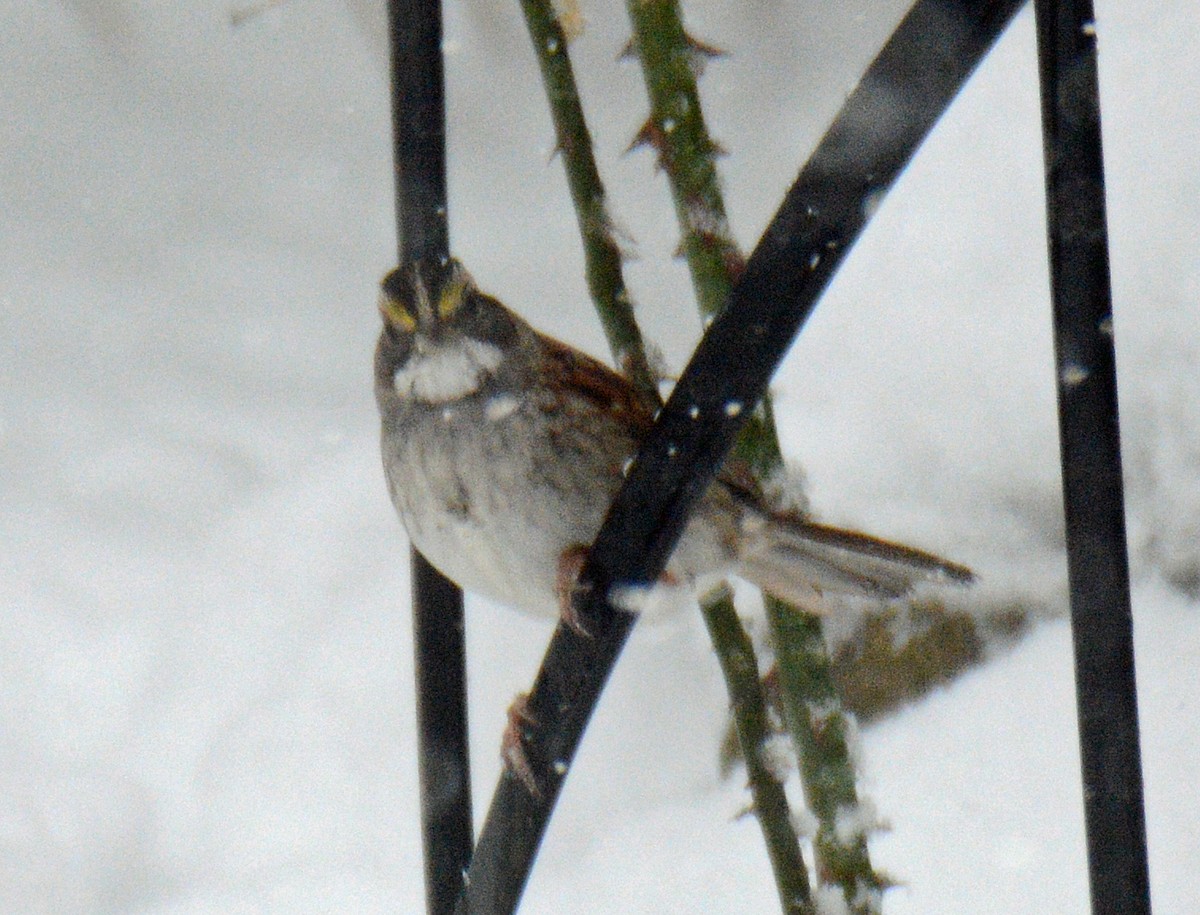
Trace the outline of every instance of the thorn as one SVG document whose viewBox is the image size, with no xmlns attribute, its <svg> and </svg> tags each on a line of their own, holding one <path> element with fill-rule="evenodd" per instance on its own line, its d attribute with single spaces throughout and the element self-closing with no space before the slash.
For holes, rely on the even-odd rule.
<svg viewBox="0 0 1200 915">
<path fill-rule="evenodd" d="M 232 27 L 237 28 L 249 22 L 275 7 L 282 5 L 287 0 L 256 0 L 258 1 L 230 10 L 230 23 Z"/>
<path fill-rule="evenodd" d="M 638 57 L 635 39 L 631 37 L 618 54 L 616 60 L 621 61 L 634 60 Z"/>
<path fill-rule="evenodd" d="M 720 252 L 724 260 L 728 258 L 728 251 L 732 244 L 727 235 L 719 231 L 698 228 L 693 230 L 693 235 L 704 248 Z"/>
<path fill-rule="evenodd" d="M 660 127 L 650 117 L 639 130 L 625 152 L 627 154 L 643 146 L 648 146 L 656 150 L 656 169 L 661 170 L 666 168 L 665 156 L 666 144 L 666 139 Z"/>
<path fill-rule="evenodd" d="M 701 155 L 711 158 L 723 157 L 729 154 L 727 149 L 720 143 L 714 140 L 706 134 L 702 134 L 699 140 L 700 147 L 699 151 Z"/>
<path fill-rule="evenodd" d="M 730 247 L 726 249 L 724 256 L 724 266 L 732 282 L 736 284 L 745 270 L 746 264 L 746 258 L 734 247 Z"/>
<path fill-rule="evenodd" d="M 697 40 L 689 35 L 685 35 L 687 49 L 688 65 L 693 74 L 694 78 L 698 79 L 702 77 L 707 64 L 711 60 L 727 56 L 726 52 L 710 44 Z"/>
<path fill-rule="evenodd" d="M 752 803 L 746 805 L 736 812 L 733 817 L 734 821 L 738 821 L 746 819 L 748 817 L 755 815 L 755 805 Z"/>
<path fill-rule="evenodd" d="M 685 34 L 685 40 L 689 49 L 693 52 L 709 59 L 715 59 L 729 56 L 728 52 L 714 45 L 695 38 L 689 34 Z"/>
<path fill-rule="evenodd" d="M 606 210 L 603 215 L 603 229 L 608 239 L 616 250 L 620 258 L 623 262 L 637 259 L 639 255 L 637 251 L 637 242 L 628 228 L 617 221 Z"/>
<path fill-rule="evenodd" d="M 895 877 L 886 871 L 878 870 L 874 870 L 874 877 L 879 889 L 884 890 L 902 887 L 906 885 L 903 880 Z"/>
<path fill-rule="evenodd" d="M 624 352 L 618 360 L 618 366 L 624 376 L 631 377 L 639 362 L 636 356 L 631 352 Z"/>
<path fill-rule="evenodd" d="M 650 343 L 646 348 L 647 360 L 654 376 L 659 382 L 667 381 L 673 383 L 678 381 L 679 375 L 669 369 L 665 356 L 659 347 Z"/>
<path fill-rule="evenodd" d="M 571 42 L 582 35 L 586 22 L 580 7 L 579 0 L 560 0 L 554 4 L 556 18 L 567 43 Z"/>
<path fill-rule="evenodd" d="M 548 164 L 553 161 L 560 155 L 570 155 L 574 150 L 574 139 L 568 135 L 560 135 L 556 137 L 556 141 L 550 152 L 548 159 Z"/>
<path fill-rule="evenodd" d="M 652 119 L 648 119 L 637 132 L 625 151 L 626 155 L 627 154 L 643 146 L 653 146 L 657 145 L 657 139 L 658 129 Z"/>
<path fill-rule="evenodd" d="M 823 860 L 819 858 L 816 864 L 816 869 L 818 880 L 823 885 L 836 883 L 836 878 L 829 864 Z"/>
</svg>

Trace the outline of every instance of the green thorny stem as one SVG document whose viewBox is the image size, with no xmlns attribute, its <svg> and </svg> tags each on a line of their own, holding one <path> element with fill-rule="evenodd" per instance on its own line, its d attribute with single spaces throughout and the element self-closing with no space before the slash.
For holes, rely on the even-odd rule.
<svg viewBox="0 0 1200 915">
<path fill-rule="evenodd" d="M 659 401 L 656 375 L 652 371 L 622 273 L 622 256 L 605 203 L 605 194 L 592 149 L 592 140 L 583 113 L 568 52 L 568 40 L 550 0 L 520 0 L 541 72 L 556 133 L 556 150 L 562 157 L 583 243 L 587 284 L 617 364 L 649 404 Z"/>
<path fill-rule="evenodd" d="M 740 747 L 745 763 L 755 811 L 762 830 L 775 877 L 782 910 L 787 915 L 810 915 L 814 912 L 808 878 L 782 780 L 771 757 L 770 744 L 772 730 L 753 645 L 739 618 L 728 587 L 721 587 L 709 592 L 701 601 L 701 608 L 727 684 Z"/>
<path fill-rule="evenodd" d="M 659 402 L 657 387 L 623 279 L 620 250 L 613 237 L 604 194 L 569 59 L 567 38 L 549 0 L 520 0 L 547 92 L 557 136 L 557 151 L 562 155 L 584 245 L 589 289 L 616 360 L 648 402 Z M 806 915 L 812 910 L 807 876 L 782 783 L 771 770 L 761 749 L 772 733 L 752 645 L 739 620 L 728 590 L 723 588 L 711 593 L 702 608 L 725 677 L 749 778 L 755 808 L 773 866 L 784 912 L 788 915 Z"/>
<path fill-rule="evenodd" d="M 634 32 L 633 47 L 641 63 L 652 112 L 636 141 L 652 146 L 668 179 L 683 237 L 681 248 L 687 260 L 702 313 L 707 319 L 723 307 L 744 263 L 730 232 L 718 180 L 715 160 L 721 151 L 707 133 L 695 80 L 705 59 L 718 52 L 686 34 L 677 0 L 626 0 Z M 806 801 L 820 823 L 813 841 L 819 882 L 839 887 L 856 915 L 879 913 L 885 880 L 871 868 L 847 740 L 851 721 L 844 713 L 830 675 L 830 661 L 818 618 L 768 597 L 767 616 L 775 644 L 784 714 L 798 754 Z M 742 434 L 735 452 L 762 478 L 781 471 L 782 458 L 768 396 Z"/>
</svg>

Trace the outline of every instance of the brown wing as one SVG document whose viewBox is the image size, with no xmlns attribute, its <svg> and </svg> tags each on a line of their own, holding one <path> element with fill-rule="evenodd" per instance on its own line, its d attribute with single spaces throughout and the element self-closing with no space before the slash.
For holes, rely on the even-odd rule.
<svg viewBox="0 0 1200 915">
<path fill-rule="evenodd" d="M 548 390 L 569 391 L 599 411 L 609 413 L 629 428 L 631 435 L 639 441 L 653 425 L 654 417 L 650 407 L 640 398 L 632 384 L 615 371 L 589 356 L 555 339 L 539 333 L 538 337 L 544 351 L 543 381 Z"/>
</svg>

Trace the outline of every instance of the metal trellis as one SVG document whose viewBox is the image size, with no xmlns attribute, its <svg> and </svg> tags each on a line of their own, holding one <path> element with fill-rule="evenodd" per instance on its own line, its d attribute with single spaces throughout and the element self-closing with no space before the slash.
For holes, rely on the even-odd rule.
<svg viewBox="0 0 1200 915">
<path fill-rule="evenodd" d="M 453 910 L 473 849 L 467 722 L 465 640 L 462 592 L 414 550 L 412 554 L 413 617 L 421 802 L 427 908 L 430 915 L 445 915 Z M 397 224 L 400 262 L 448 255 L 444 93 L 441 45 L 442 26 L 440 0 L 389 0 L 388 7 Z"/>
<path fill-rule="evenodd" d="M 1083 785 L 1092 908 L 1095 915 L 1148 915 L 1150 905 L 1121 462 L 1096 51 L 1096 27 L 1091 0 L 1036 0 L 1051 276 L 1052 282 L 1061 452 Z"/>
<path fill-rule="evenodd" d="M 752 255 L 725 309 L 711 325 L 640 451 L 591 550 L 581 578 L 580 614 L 592 638 L 582 638 L 563 625 L 555 632 L 527 703 L 532 723 L 526 753 L 541 790 L 535 797 L 518 779 L 505 774 L 496 789 L 457 912 L 494 915 L 515 911 L 556 798 L 590 714 L 635 620 L 607 604 L 610 586 L 656 581 L 695 501 L 704 491 L 782 357 L 880 199 L 1020 5 L 1019 0 L 920 0 L 904 19 L 853 92 L 790 191 Z"/>
<path fill-rule="evenodd" d="M 529 698 L 530 738 L 525 751 L 541 790 L 536 796 L 509 774 L 502 777 L 472 857 L 461 593 L 414 554 L 414 601 L 428 912 L 496 915 L 515 910 L 575 748 L 635 620 L 607 603 L 612 585 L 656 581 L 696 499 L 703 493 L 776 366 L 887 189 L 1017 10 L 1022 0 L 918 0 L 868 69 L 801 173 L 757 246 L 727 306 L 706 334 L 628 474 L 582 571 L 579 612 L 592 637 L 558 627 Z M 1036 0 L 1041 74 L 1067 529 L 1093 912 L 1150 912 L 1123 515 L 1093 18 L 1088 0 Z M 440 4 L 435 0 L 389 0 L 400 259 L 445 255 L 447 247 Z"/>
</svg>

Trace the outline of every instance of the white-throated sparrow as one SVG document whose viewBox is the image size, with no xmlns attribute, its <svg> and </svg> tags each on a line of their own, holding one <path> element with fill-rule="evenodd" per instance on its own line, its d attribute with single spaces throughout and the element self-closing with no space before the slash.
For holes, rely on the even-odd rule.
<svg viewBox="0 0 1200 915">
<path fill-rule="evenodd" d="M 414 262 L 385 276 L 379 303 L 384 325 L 375 356 L 375 392 L 382 420 L 383 461 L 391 498 L 415 546 L 446 576 L 464 588 L 518 608 L 538 612 L 567 612 L 572 581 L 622 479 L 623 470 L 654 418 L 626 379 L 583 353 L 538 332 L 494 298 L 479 291 L 457 260 L 442 263 Z M 892 597 L 905 593 L 919 579 L 970 581 L 969 570 L 927 553 L 852 532 L 815 524 L 797 514 L 772 511 L 749 476 L 732 462 L 726 465 L 697 507 L 669 563 L 665 579 L 696 588 L 733 572 L 779 597 L 809 606 L 826 590 Z"/>
</svg>

